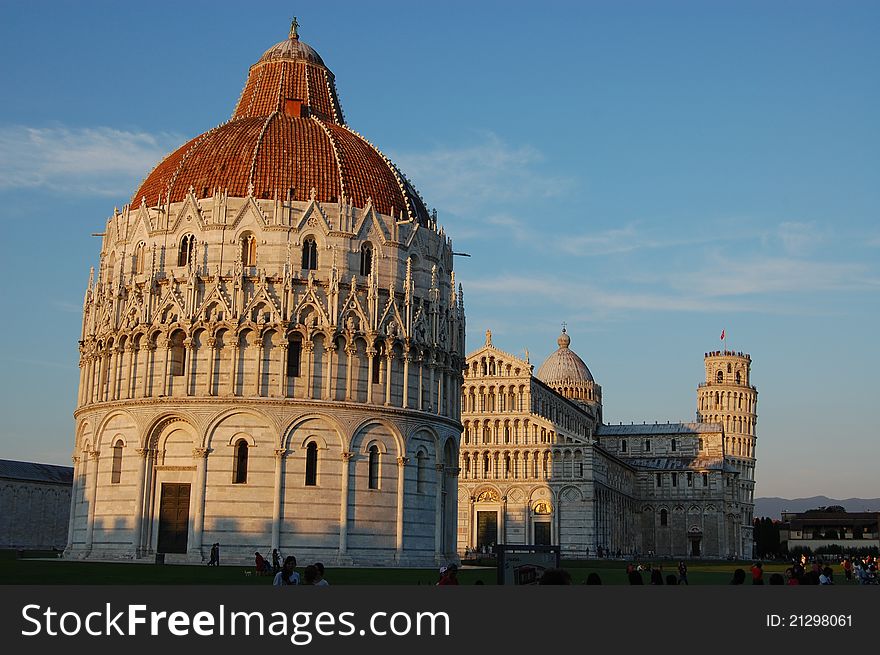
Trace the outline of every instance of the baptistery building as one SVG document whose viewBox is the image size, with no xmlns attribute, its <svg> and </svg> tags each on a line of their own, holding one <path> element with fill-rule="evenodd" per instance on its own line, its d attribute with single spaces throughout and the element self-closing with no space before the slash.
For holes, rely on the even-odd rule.
<svg viewBox="0 0 880 655">
<path fill-rule="evenodd" d="M 295 21 L 288 38 L 266 50 L 251 68 L 230 120 L 190 140 L 158 164 L 104 228 L 99 265 L 90 278 L 84 301 L 70 524 L 66 556 L 81 558 L 154 558 L 201 563 L 213 543 L 221 543 L 221 562 L 253 562 L 254 552 L 274 549 L 330 564 L 432 565 L 455 557 L 460 421 L 465 320 L 461 289 L 455 285 L 451 242 L 408 179 L 376 146 L 348 126 L 337 95 L 335 77 L 318 53 L 300 39 Z"/>
</svg>

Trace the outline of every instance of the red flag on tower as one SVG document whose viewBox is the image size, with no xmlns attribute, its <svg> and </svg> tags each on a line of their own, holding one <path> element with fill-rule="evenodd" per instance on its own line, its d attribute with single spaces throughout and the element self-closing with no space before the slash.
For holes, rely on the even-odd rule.
<svg viewBox="0 0 880 655">
<path fill-rule="evenodd" d="M 720 339 L 723 341 L 725 338 L 725 331 L 723 328 L 721 335 L 720 334 Z"/>
</svg>

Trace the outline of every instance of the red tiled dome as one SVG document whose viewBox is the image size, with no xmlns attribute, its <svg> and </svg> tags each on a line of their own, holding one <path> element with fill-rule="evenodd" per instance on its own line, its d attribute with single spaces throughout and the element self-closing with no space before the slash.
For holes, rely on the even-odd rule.
<svg viewBox="0 0 880 655">
<path fill-rule="evenodd" d="M 217 189 L 237 197 L 247 196 L 250 190 L 256 198 L 291 198 L 301 201 L 309 200 L 313 188 L 319 202 L 336 202 L 344 198 L 351 205 L 365 207 L 369 198 L 380 213 L 410 216 L 424 225 L 428 220 L 428 213 L 418 194 L 393 164 L 368 142 L 346 126 L 336 92 L 334 76 L 314 49 L 299 41 L 293 29 L 290 38 L 270 48 L 250 70 L 248 78 L 232 118 L 229 122 L 190 140 L 156 166 L 132 197 L 132 206 L 139 206 L 143 198 L 148 205 L 181 201 L 191 186 L 197 197 L 207 197 Z"/>
</svg>

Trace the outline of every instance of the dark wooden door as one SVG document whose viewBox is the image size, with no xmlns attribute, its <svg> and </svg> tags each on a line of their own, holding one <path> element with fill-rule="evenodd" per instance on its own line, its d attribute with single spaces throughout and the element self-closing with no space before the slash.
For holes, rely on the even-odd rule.
<svg viewBox="0 0 880 655">
<path fill-rule="evenodd" d="M 157 553 L 187 553 L 188 521 L 190 498 L 190 484 L 163 483 L 161 488 Z"/>
<path fill-rule="evenodd" d="M 551 545 L 550 529 L 551 525 L 550 522 L 534 522 L 534 545 Z"/>
<path fill-rule="evenodd" d="M 497 511 L 477 511 L 477 546 L 480 550 L 485 546 L 490 547 L 497 544 Z"/>
</svg>

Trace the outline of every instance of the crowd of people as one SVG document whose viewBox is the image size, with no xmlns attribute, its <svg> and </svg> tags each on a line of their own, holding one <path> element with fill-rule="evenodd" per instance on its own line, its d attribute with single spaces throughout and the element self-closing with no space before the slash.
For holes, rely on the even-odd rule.
<svg viewBox="0 0 880 655">
<path fill-rule="evenodd" d="M 320 561 L 305 567 L 301 574 L 296 569 L 298 560 L 293 556 L 282 557 L 278 549 L 272 549 L 271 563 L 259 553 L 255 551 L 255 570 L 258 575 L 273 575 L 273 586 L 296 585 L 328 586 L 324 566 Z M 775 572 L 770 574 L 766 584 L 773 585 L 834 585 L 834 569 L 831 563 L 818 558 L 809 559 L 801 554 L 783 573 Z M 630 585 L 644 585 L 646 577 L 649 585 L 688 585 L 688 566 L 684 560 L 680 560 L 674 570 L 664 573 L 663 564 L 657 565 L 633 562 L 626 565 L 626 576 Z M 846 557 L 835 563 L 841 567 L 845 579 L 849 584 L 854 580 L 859 584 L 880 584 L 878 573 L 878 557 L 871 555 L 855 557 Z M 561 568 L 546 569 L 538 580 L 539 585 L 573 584 L 571 572 Z M 440 567 L 436 586 L 459 585 L 458 573 L 459 569 L 455 562 Z M 755 561 L 749 569 L 752 585 L 764 585 L 765 581 L 763 562 Z M 736 568 L 729 585 L 745 585 L 748 575 L 744 568 Z M 209 566 L 219 566 L 219 542 L 211 546 Z M 598 573 L 592 571 L 582 582 L 587 585 L 601 585 L 602 581 Z M 475 584 L 484 584 L 482 580 L 477 580 Z"/>
</svg>

